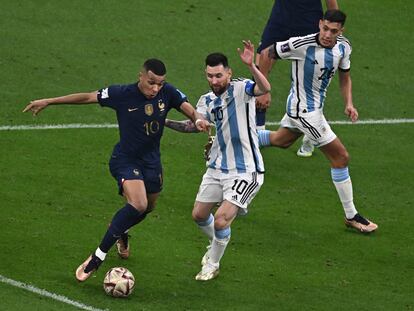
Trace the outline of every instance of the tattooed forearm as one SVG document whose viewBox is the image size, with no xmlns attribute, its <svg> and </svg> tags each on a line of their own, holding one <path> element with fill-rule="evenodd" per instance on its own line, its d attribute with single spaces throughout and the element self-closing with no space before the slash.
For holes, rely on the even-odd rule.
<svg viewBox="0 0 414 311">
<path fill-rule="evenodd" d="M 271 59 L 276 59 L 275 45 L 272 45 L 268 47 L 268 57 Z"/>
<path fill-rule="evenodd" d="M 195 133 L 199 132 L 199 131 L 191 120 L 178 121 L 174 120 L 166 119 L 165 123 L 165 127 L 166 126 L 170 128 L 179 132 L 188 133 Z"/>
</svg>

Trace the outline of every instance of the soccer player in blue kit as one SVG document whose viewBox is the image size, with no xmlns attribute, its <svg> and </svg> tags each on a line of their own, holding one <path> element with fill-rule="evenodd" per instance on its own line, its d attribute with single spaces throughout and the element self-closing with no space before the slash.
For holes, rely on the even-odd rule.
<svg viewBox="0 0 414 311">
<path fill-rule="evenodd" d="M 272 10 L 263 32 L 257 51 L 256 63 L 259 67 L 259 69 L 267 79 L 275 60 L 267 58 L 268 48 L 275 42 L 279 42 L 287 40 L 291 37 L 304 36 L 309 34 L 318 32 L 319 28 L 318 24 L 323 15 L 323 10 L 321 0 L 275 0 Z M 265 129 L 266 109 L 270 106 L 272 94 L 268 93 L 256 98 L 256 116 L 258 129 Z M 304 136 L 302 145 L 297 152 L 297 156 L 308 157 L 312 156 L 314 147 L 308 138 Z M 325 0 L 327 9 L 338 9 L 338 5 L 336 0 Z"/>
<path fill-rule="evenodd" d="M 77 281 L 85 281 L 102 263 L 111 247 L 117 242 L 118 253 L 121 258 L 129 258 L 128 230 L 143 220 L 155 207 L 156 201 L 162 188 L 162 169 L 160 157 L 160 140 L 162 136 L 166 117 L 169 110 L 174 107 L 193 121 L 199 131 L 208 131 L 209 124 L 192 106 L 187 100 L 186 96 L 172 85 L 166 82 L 166 68 L 162 61 L 155 59 L 149 59 L 144 63 L 139 75 L 139 81 L 128 85 L 113 85 L 94 92 L 72 94 L 60 97 L 42 99 L 33 101 L 24 108 L 23 112 L 30 111 L 35 115 L 49 105 L 68 104 L 85 104 L 98 103 L 104 107 L 110 107 L 116 111 L 119 126 L 120 140 L 114 147 L 109 163 L 110 173 L 117 180 L 120 194 L 124 196 L 127 202 L 114 216 L 99 246 L 77 269 L 75 274 Z"/>
</svg>

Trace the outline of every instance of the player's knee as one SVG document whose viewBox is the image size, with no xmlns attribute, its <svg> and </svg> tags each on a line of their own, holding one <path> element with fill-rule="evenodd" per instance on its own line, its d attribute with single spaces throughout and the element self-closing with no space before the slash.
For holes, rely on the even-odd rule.
<svg viewBox="0 0 414 311">
<path fill-rule="evenodd" d="M 334 168 L 343 168 L 348 166 L 349 161 L 350 157 L 348 152 L 345 150 L 339 154 L 333 161 L 332 163 Z"/>
<path fill-rule="evenodd" d="M 342 167 L 346 167 L 348 165 L 350 157 L 348 152 L 345 150 L 341 153 L 340 160 L 340 164 Z"/>
<path fill-rule="evenodd" d="M 277 132 L 272 132 L 270 135 L 270 144 L 273 146 L 285 149 L 289 147 L 293 144 L 294 140 L 288 140 L 280 133 L 276 131 Z"/>
<path fill-rule="evenodd" d="M 230 221 L 226 219 L 227 218 L 223 215 L 215 217 L 214 226 L 216 230 L 222 230 L 230 226 Z"/>
<path fill-rule="evenodd" d="M 201 211 L 195 208 L 194 208 L 192 212 L 192 217 L 195 222 L 201 222 L 206 220 L 203 213 L 201 213 Z"/>
<path fill-rule="evenodd" d="M 127 202 L 134 207 L 137 210 L 142 213 L 142 212 L 146 212 L 148 207 L 148 201 L 145 199 L 132 199 Z"/>
</svg>

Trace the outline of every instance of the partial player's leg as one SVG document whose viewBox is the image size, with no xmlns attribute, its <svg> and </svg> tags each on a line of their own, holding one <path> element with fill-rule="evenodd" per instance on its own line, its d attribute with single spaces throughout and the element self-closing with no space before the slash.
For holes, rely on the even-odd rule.
<svg viewBox="0 0 414 311">
<path fill-rule="evenodd" d="M 114 216 L 108 229 L 95 253 L 90 256 L 84 263 L 80 265 L 76 271 L 76 278 L 80 281 L 84 281 L 89 278 L 91 274 L 99 268 L 100 264 L 104 261 L 107 254 L 110 249 L 122 235 L 133 226 L 138 223 L 144 218 L 148 204 L 144 182 L 141 180 L 126 180 L 123 184 L 124 194 L 128 201 L 124 207 L 119 210 Z"/>
<path fill-rule="evenodd" d="M 130 247 L 128 229 L 123 233 L 117 241 L 116 244 L 118 254 L 121 259 L 128 259 L 130 254 Z M 155 207 L 156 203 L 156 201 L 159 197 L 159 193 L 150 193 L 152 194 L 147 193 L 147 197 L 148 203 L 147 208 L 144 213 L 143 212 L 134 225 L 134 226 L 143 221 L 150 212 L 152 212 Z"/>
<path fill-rule="evenodd" d="M 198 191 L 192 213 L 192 217 L 201 231 L 208 237 L 209 242 L 207 246 L 207 250 L 203 257 L 202 256 L 201 264 L 204 265 L 208 258 L 212 240 L 213 240 L 215 232 L 214 225 L 214 217 L 211 211 L 218 203 L 222 202 L 223 198 L 223 192 L 221 184 L 219 179 L 214 176 L 214 170 L 208 169 L 204 175 Z"/>
<path fill-rule="evenodd" d="M 162 167 L 147 169 L 137 162 L 133 162 L 118 155 L 111 158 L 109 165 L 111 173 L 118 183 L 119 193 L 126 198 L 127 204 L 115 214 L 108 229 L 96 251 L 76 270 L 76 278 L 80 281 L 85 281 L 95 271 L 96 271 L 105 258 L 109 250 L 115 243 L 119 239 L 124 240 L 125 244 L 124 247 L 128 250 L 128 242 L 125 236 L 130 228 L 144 219 L 147 213 L 148 203 L 147 192 L 154 194 L 155 201 L 162 187 Z M 129 256 L 129 252 L 124 251 L 123 257 Z"/>
<path fill-rule="evenodd" d="M 128 180 L 143 179 L 146 193 L 147 205 L 145 212 L 142 213 L 135 225 L 143 221 L 150 212 L 155 208 L 156 202 L 162 189 L 163 178 L 162 175 L 162 167 L 160 166 L 148 168 L 144 166 L 139 166 L 139 173 L 137 176 L 137 169 L 132 169 L 133 175 L 127 172 L 131 172 L 131 166 L 126 173 L 125 171 L 121 172 L 121 182 L 126 179 Z M 123 259 L 127 259 L 130 254 L 128 230 L 122 233 L 116 244 L 118 255 Z M 138 202 L 143 198 L 141 193 L 135 192 L 128 189 L 124 189 L 121 184 L 120 190 L 128 202 L 130 202 L 133 206 L 145 204 L 145 202 Z"/>
<path fill-rule="evenodd" d="M 201 231 L 208 237 L 209 243 L 206 248 L 208 248 L 201 260 L 201 265 L 205 265 L 209 257 L 209 252 L 211 248 L 211 243 L 214 237 L 215 233 L 214 222 L 215 218 L 211 212 L 213 208 L 217 206 L 217 202 L 202 202 L 196 201 L 193 208 L 192 215 L 193 219 L 196 223 Z"/>
<path fill-rule="evenodd" d="M 230 239 L 231 233 L 231 225 L 233 221 L 238 214 L 246 215 L 248 206 L 260 189 L 264 179 L 263 174 L 259 174 L 255 172 L 222 177 L 221 181 L 223 201 L 217 210 L 214 217 L 214 235 L 208 255 L 202 269 L 196 276 L 196 280 L 207 281 L 216 277 L 219 272 L 220 261 L 224 253 Z"/>
<path fill-rule="evenodd" d="M 319 147 L 331 163 L 331 176 L 344 210 L 346 218 L 345 223 L 347 226 L 355 228 L 361 232 L 368 233 L 374 231 L 379 227 L 376 224 L 361 216 L 356 210 L 353 199 L 353 189 L 351 180 L 348 169 L 349 155 L 345 147 L 339 139 L 340 138 L 335 138 L 333 141 L 321 147 Z"/>
<path fill-rule="evenodd" d="M 219 270 L 220 260 L 222 257 L 230 239 L 231 233 L 230 225 L 234 219 L 237 215 L 239 208 L 235 205 L 225 200 L 222 203 L 215 214 L 214 227 L 214 237 L 211 244 L 211 247 L 208 253 L 208 257 L 200 272 L 196 275 L 195 279 L 202 281 L 207 281 L 217 277 Z"/>
<path fill-rule="evenodd" d="M 302 134 L 302 133 L 290 130 L 290 129 L 285 127 L 281 127 L 276 131 L 262 130 L 258 131 L 259 139 L 259 143 L 260 147 L 269 146 L 273 146 L 281 148 L 287 148 L 291 146 Z"/>
</svg>

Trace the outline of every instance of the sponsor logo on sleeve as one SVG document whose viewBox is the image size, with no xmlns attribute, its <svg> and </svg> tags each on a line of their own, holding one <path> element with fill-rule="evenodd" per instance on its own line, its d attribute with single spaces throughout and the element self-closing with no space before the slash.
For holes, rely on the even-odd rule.
<svg viewBox="0 0 414 311">
<path fill-rule="evenodd" d="M 104 99 L 109 98 L 108 88 L 104 88 L 106 89 L 102 89 L 101 94 L 101 98 Z"/>
<path fill-rule="evenodd" d="M 282 45 L 281 46 L 280 48 L 282 53 L 285 53 L 290 51 L 291 50 L 289 44 L 290 43 L 286 43 Z"/>
</svg>

